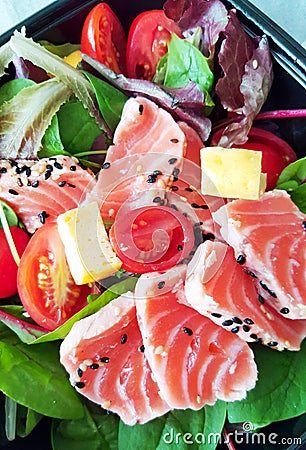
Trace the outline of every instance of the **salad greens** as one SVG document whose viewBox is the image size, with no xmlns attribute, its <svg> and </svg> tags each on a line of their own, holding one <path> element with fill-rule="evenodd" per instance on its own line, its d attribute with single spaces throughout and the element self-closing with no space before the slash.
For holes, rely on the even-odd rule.
<svg viewBox="0 0 306 450">
<path fill-rule="evenodd" d="M 84 54 L 80 71 L 69 66 L 60 58 L 79 47 L 69 44 L 55 46 L 44 41 L 39 44 L 17 32 L 0 50 L 0 76 L 11 61 L 18 65 L 17 57 L 29 61 L 53 76 L 41 82 L 20 78 L 9 81 L 0 88 L 0 158 L 41 158 L 60 154 L 73 155 L 90 151 L 96 138 L 102 135 L 106 143 L 110 142 L 128 96 L 140 94 L 152 99 L 175 117 L 192 125 L 206 142 L 211 132 L 211 120 L 203 115 L 204 105 L 213 107 L 216 97 L 225 110 L 239 114 L 239 119 L 227 125 L 220 144 L 244 143 L 254 119 L 266 100 L 273 79 L 271 58 L 266 37 L 252 39 L 247 36 L 233 11 L 228 12 L 220 2 L 203 2 L 195 0 L 185 9 L 185 2 L 174 3 L 169 0 L 165 4 L 165 10 L 180 26 L 187 40 L 183 40 L 174 35 L 168 47 L 169 51 L 160 61 L 154 81 L 132 80 L 116 73 Z M 300 352 L 277 352 L 257 345 L 253 346 L 259 370 L 259 381 L 245 400 L 228 404 L 220 401 L 199 411 L 173 411 L 144 425 L 126 426 L 115 415 L 106 413 L 92 403 L 87 402 L 76 393 L 59 361 L 59 344 L 78 320 L 94 313 L 121 294 L 134 289 L 138 277 L 131 277 L 121 281 L 118 275 L 118 282 L 93 300 L 63 325 L 51 332 L 35 325 L 20 305 L 0 306 L 0 389 L 7 397 L 7 409 L 12 411 L 17 401 L 17 435 L 27 436 L 44 416 L 52 417 L 52 443 L 54 450 L 113 449 L 123 450 L 137 448 L 146 450 L 176 448 L 215 449 L 217 442 L 206 443 L 211 432 L 221 434 L 226 419 L 233 423 L 248 421 L 259 427 L 304 413 L 306 409 L 304 375 L 305 341 Z M 306 213 L 306 157 L 288 166 L 279 177 L 277 188 L 286 189 L 302 211 Z M 180 439 L 175 443 L 165 442 L 165 436 L 170 438 L 170 432 L 180 436 L 186 432 L 203 437 L 205 444 L 200 442 L 187 443 Z M 11 208 L 1 201 L 8 224 L 20 226 L 20 222 Z M 216 63 L 223 70 L 223 77 L 216 77 Z M 279 398 L 285 399 L 280 412 Z M 8 434 L 14 435 L 9 421 Z M 222 45 L 217 54 L 217 42 Z"/>
</svg>

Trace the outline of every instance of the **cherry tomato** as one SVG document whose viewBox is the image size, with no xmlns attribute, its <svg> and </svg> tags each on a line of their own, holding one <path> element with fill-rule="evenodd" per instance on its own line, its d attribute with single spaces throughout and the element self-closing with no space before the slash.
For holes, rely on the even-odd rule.
<svg viewBox="0 0 306 450">
<path fill-rule="evenodd" d="M 0 298 L 4 298 L 12 296 L 17 294 L 17 271 L 18 267 L 13 257 L 4 232 L 3 228 L 0 228 Z M 21 256 L 29 242 L 30 238 L 26 231 L 23 230 L 13 225 L 10 229 L 11 234 L 17 250 L 19 256 Z"/>
<path fill-rule="evenodd" d="M 123 263 L 122 267 L 130 272 L 139 273 L 168 270 L 183 259 L 188 256 L 194 245 L 194 235 L 193 228 L 188 219 L 177 211 L 169 207 L 157 206 L 150 207 L 146 206 L 124 213 L 124 219 L 120 214 L 120 209 L 110 232 L 110 240 L 114 250 Z"/>
<path fill-rule="evenodd" d="M 85 20 L 82 31 L 81 38 L 81 51 L 91 57 L 97 60 L 110 68 L 117 73 L 125 73 L 125 64 L 126 38 L 124 30 L 119 20 L 108 4 L 104 3 L 99 3 L 90 11 Z"/>
<path fill-rule="evenodd" d="M 63 245 L 58 232 L 56 223 L 49 223 L 37 230 L 31 239 L 25 251 L 22 256 L 18 270 L 17 282 L 20 299 L 25 308 L 33 320 L 38 324 L 47 329 L 52 330 L 58 327 L 87 304 L 87 295 L 91 293 L 91 288 L 87 285 L 80 286 L 75 284 L 70 272 L 66 259 Z"/>
<path fill-rule="evenodd" d="M 238 145 L 234 147 L 260 151 L 262 152 L 262 172 L 267 174 L 267 190 L 271 190 L 275 188 L 279 175 L 286 166 L 297 159 L 297 155 L 296 154 L 289 144 L 269 131 L 252 127 L 248 136 L 248 141 L 244 144 Z M 223 130 L 221 129 L 214 134 L 211 140 L 211 145 L 217 145 L 222 134 Z"/>
<path fill-rule="evenodd" d="M 166 17 L 162 10 L 151 10 L 139 14 L 133 21 L 129 31 L 127 44 L 126 63 L 128 77 L 133 78 L 144 79 L 151 80 L 155 73 L 157 64 L 162 56 L 166 55 L 167 49 L 167 45 L 171 37 L 172 32 L 182 37 L 180 30 L 174 21 Z"/>
</svg>

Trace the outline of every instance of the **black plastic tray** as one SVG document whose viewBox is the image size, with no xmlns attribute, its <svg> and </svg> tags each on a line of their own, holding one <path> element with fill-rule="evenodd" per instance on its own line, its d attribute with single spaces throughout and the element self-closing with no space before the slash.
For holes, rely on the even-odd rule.
<svg viewBox="0 0 306 450">
<path fill-rule="evenodd" d="M 248 33 L 252 36 L 265 34 L 268 38 L 273 58 L 275 79 L 264 110 L 296 108 L 306 108 L 306 51 L 282 29 L 247 0 L 222 0 L 228 8 L 236 8 L 239 18 Z M 0 36 L 0 46 L 8 41 L 15 28 L 20 29 L 22 25 L 26 26 L 27 34 L 36 40 L 45 39 L 57 44 L 67 42 L 78 43 L 84 19 L 90 10 L 100 0 L 58 0 L 7 32 Z M 0 444 L 0 448 L 10 450 L 51 450 L 49 423 L 48 419 L 44 419 L 29 437 L 22 439 L 18 438 L 12 443 Z M 161 8 L 164 2 L 163 0 L 107 0 L 127 30 L 135 15 L 144 10 Z M 299 156 L 304 156 L 306 152 L 305 146 L 306 136 L 306 119 L 302 118 L 296 119 L 283 119 L 274 121 L 279 127 L 281 136 L 290 143 Z M 282 431 L 286 430 L 287 436 L 294 436 L 294 428 L 301 418 L 270 425 L 266 432 L 277 432 L 282 436 Z M 288 450 L 294 450 L 306 448 L 306 432 L 302 437 L 302 445 L 288 447 Z M 0 439 L 3 443 L 4 430 L 0 427 Z M 263 447 L 252 444 L 252 449 L 262 449 Z M 243 449 L 247 450 L 251 447 L 237 446 L 237 449 Z M 283 446 L 278 446 L 279 450 L 284 450 Z M 302 419 L 304 425 L 306 420 Z"/>
</svg>

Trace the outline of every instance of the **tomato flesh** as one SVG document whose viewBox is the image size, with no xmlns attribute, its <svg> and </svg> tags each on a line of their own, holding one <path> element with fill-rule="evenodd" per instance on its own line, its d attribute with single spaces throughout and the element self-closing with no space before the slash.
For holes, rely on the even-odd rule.
<svg viewBox="0 0 306 450">
<path fill-rule="evenodd" d="M 91 293 L 92 289 L 88 285 L 80 286 L 75 284 L 70 272 L 66 259 L 64 247 L 59 236 L 56 223 L 50 223 L 45 225 L 36 231 L 22 256 L 18 270 L 18 275 L 17 280 L 20 299 L 25 308 L 31 317 L 38 324 L 47 329 L 52 330 L 63 324 L 63 323 L 87 304 L 87 295 Z"/>
<path fill-rule="evenodd" d="M 254 127 L 249 131 L 248 140 L 246 143 L 239 145 L 233 145 L 237 148 L 243 148 L 262 152 L 262 172 L 267 174 L 267 190 L 271 190 L 275 188 L 279 176 L 283 169 L 292 162 L 294 162 L 297 158 L 296 154 L 289 144 L 271 132 Z M 223 132 L 223 128 L 214 134 L 211 140 L 211 145 L 217 145 Z"/>
<path fill-rule="evenodd" d="M 161 57 L 165 55 L 167 51 L 167 45 L 171 38 L 171 34 L 174 33 L 182 37 L 180 30 L 174 21 L 166 17 L 162 10 L 154 10 L 150 11 L 146 11 L 138 15 L 134 20 L 130 28 L 128 36 L 126 56 L 127 77 L 134 78 L 151 80 L 156 71 L 156 67 Z"/>
<path fill-rule="evenodd" d="M 0 228 L 0 298 L 4 298 L 12 296 L 17 294 L 17 271 L 18 267 L 13 257 L 4 232 L 3 228 Z M 16 226 L 11 226 L 10 230 L 18 255 L 21 256 L 29 242 L 30 238 L 27 232 Z"/>
<path fill-rule="evenodd" d="M 172 208 L 160 206 L 146 206 L 134 210 L 124 215 L 124 220 L 118 213 L 115 222 L 110 230 L 110 239 L 114 250 L 123 263 L 122 267 L 130 272 L 139 273 L 144 273 L 157 271 L 168 270 L 188 256 L 194 245 L 194 235 L 192 226 L 188 220 L 180 213 Z"/>
<path fill-rule="evenodd" d="M 126 38 L 124 30 L 119 20 L 107 3 L 98 3 L 89 13 L 86 18 L 82 29 L 81 40 L 81 51 L 112 69 L 115 73 L 125 73 L 125 64 Z"/>
</svg>

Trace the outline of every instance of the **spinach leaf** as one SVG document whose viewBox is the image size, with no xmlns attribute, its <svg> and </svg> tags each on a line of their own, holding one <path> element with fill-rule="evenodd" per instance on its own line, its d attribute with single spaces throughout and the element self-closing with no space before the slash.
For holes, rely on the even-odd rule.
<svg viewBox="0 0 306 450">
<path fill-rule="evenodd" d="M 6 203 L 1 200 L 0 201 L 1 205 L 2 203 L 3 210 L 9 226 L 18 226 L 19 222 L 19 220 L 13 209 L 9 207 Z M 0 218 L 0 228 L 3 228 L 2 223 Z"/>
<path fill-rule="evenodd" d="M 209 94 L 209 92 L 212 88 L 214 76 L 208 64 L 208 60 L 196 47 L 186 40 L 181 39 L 177 36 L 174 33 L 168 45 L 168 54 L 163 58 L 157 71 L 158 73 L 159 81 L 162 74 L 164 74 L 163 85 L 173 88 L 181 88 L 186 87 L 189 81 L 197 83 L 205 95 L 205 106 L 215 106 Z"/>
<path fill-rule="evenodd" d="M 259 346 L 254 346 L 255 357 L 258 367 L 258 380 L 254 389 L 249 392 L 245 400 L 228 404 L 228 417 L 230 422 L 241 422 L 246 421 L 251 422 L 256 427 L 261 427 L 276 421 L 285 420 L 300 415 L 306 411 L 306 388 L 305 369 L 306 347 L 306 340 L 304 340 L 300 351 L 286 351 L 280 352 Z"/>
<path fill-rule="evenodd" d="M 19 92 L 24 88 L 31 86 L 35 84 L 32 80 L 24 78 L 18 78 L 16 79 L 10 80 L 4 84 L 0 87 L 0 105 L 1 105 L 10 100 Z"/>
<path fill-rule="evenodd" d="M 114 285 L 109 289 L 103 293 L 96 299 L 92 301 L 84 308 L 69 319 L 62 325 L 55 330 L 47 334 L 46 334 L 31 342 L 33 344 L 39 344 L 43 342 L 47 342 L 56 340 L 60 339 L 64 339 L 71 329 L 74 323 L 83 318 L 95 313 L 112 300 L 116 298 L 122 294 L 128 291 L 133 291 L 135 287 L 137 281 L 137 277 L 132 277 L 125 280 Z"/>
<path fill-rule="evenodd" d="M 60 137 L 66 151 L 72 154 L 89 151 L 96 137 L 102 133 L 100 128 L 93 117 L 91 117 L 80 101 L 75 100 L 68 102 L 61 107 L 57 114 L 58 118 Z"/>
<path fill-rule="evenodd" d="M 80 418 L 83 414 L 83 407 L 80 398 L 68 381 L 67 375 L 64 369 L 59 362 L 59 348 L 57 344 L 51 344 L 47 343 L 39 346 L 30 346 L 20 341 L 17 335 L 16 335 L 4 325 L 0 323 L 0 371 L 1 375 L 0 380 L 0 390 L 13 400 L 20 404 L 33 410 L 41 414 L 58 418 Z"/>
<path fill-rule="evenodd" d="M 141 425 L 127 426 L 121 421 L 119 427 L 119 433 L 118 450 L 130 450 L 138 448 L 145 450 L 165 450 L 169 448 L 190 449 L 207 449 L 211 450 L 215 449 L 220 439 L 226 415 L 226 403 L 219 401 L 213 406 L 206 406 L 200 410 L 196 411 L 190 410 L 174 410 L 165 415 L 145 424 Z"/>
<path fill-rule="evenodd" d="M 99 107 L 101 113 L 105 121 L 110 129 L 114 131 L 120 121 L 123 107 L 126 102 L 128 97 L 120 91 L 111 85 L 87 72 L 83 72 L 90 82 L 95 93 Z"/>
<path fill-rule="evenodd" d="M 40 421 L 44 416 L 31 409 L 25 407 L 21 405 L 18 405 L 17 412 L 17 435 L 20 437 L 24 437 L 29 435 L 34 428 Z"/>
<path fill-rule="evenodd" d="M 78 420 L 67 420 L 61 421 L 53 419 L 51 433 L 53 450 L 82 450 L 86 449 L 95 450 L 117 450 L 118 446 L 117 441 L 119 418 L 113 414 L 109 415 L 100 408 L 91 408 L 91 412 L 88 408 L 84 407 L 85 412 L 83 418 Z"/>
<path fill-rule="evenodd" d="M 296 204 L 301 211 L 306 214 L 306 183 L 304 183 L 295 188 L 291 193 L 291 197 L 292 201 Z"/>
<path fill-rule="evenodd" d="M 55 114 L 52 119 L 50 124 L 45 133 L 42 140 L 42 147 L 38 153 L 38 157 L 41 158 L 52 157 L 56 155 L 63 154 L 69 155 L 69 153 L 65 152 L 63 144 L 61 140 L 59 129 L 58 118 L 57 114 Z"/>
</svg>

